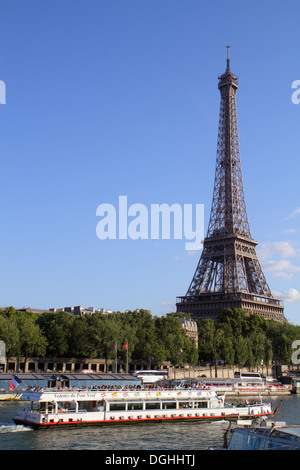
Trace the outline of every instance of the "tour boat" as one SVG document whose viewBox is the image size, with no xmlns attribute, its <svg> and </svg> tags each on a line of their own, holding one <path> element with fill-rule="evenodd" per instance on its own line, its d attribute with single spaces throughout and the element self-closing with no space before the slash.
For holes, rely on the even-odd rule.
<svg viewBox="0 0 300 470">
<path fill-rule="evenodd" d="M 34 428 L 59 428 L 65 426 L 101 425 L 151 423 L 182 421 L 197 422 L 217 420 L 232 420 L 254 418 L 273 414 L 271 405 L 267 403 L 261 403 L 238 405 L 225 404 L 225 396 L 219 397 L 215 392 L 195 389 L 137 390 L 126 390 L 67 390 L 25 391 L 21 400 L 29 400 L 31 405 L 27 408 L 21 408 L 17 410 L 14 420 L 16 424 L 28 425 Z"/>
<path fill-rule="evenodd" d="M 274 395 L 274 396 L 291 394 L 292 389 L 291 386 L 286 386 L 277 382 L 268 382 L 256 379 L 240 379 L 236 378 L 230 379 L 199 379 L 198 383 L 198 387 L 205 389 L 214 391 L 220 394 L 226 393 L 227 396 L 231 395 L 244 396 Z"/>
</svg>

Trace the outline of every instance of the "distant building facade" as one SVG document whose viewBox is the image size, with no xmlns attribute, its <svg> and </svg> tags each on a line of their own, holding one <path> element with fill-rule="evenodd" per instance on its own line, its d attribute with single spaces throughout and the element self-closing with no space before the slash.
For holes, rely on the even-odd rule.
<svg viewBox="0 0 300 470">
<path fill-rule="evenodd" d="M 194 342 L 197 349 L 198 349 L 198 327 L 196 322 L 190 319 L 184 318 L 180 318 L 182 325 L 186 332 L 189 338 Z"/>
</svg>

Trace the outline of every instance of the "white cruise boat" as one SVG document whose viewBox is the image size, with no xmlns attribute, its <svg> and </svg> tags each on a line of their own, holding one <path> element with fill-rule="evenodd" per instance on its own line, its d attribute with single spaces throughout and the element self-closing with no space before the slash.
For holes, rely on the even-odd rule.
<svg viewBox="0 0 300 470">
<path fill-rule="evenodd" d="M 292 390 L 291 386 L 286 386 L 278 382 L 268 382 L 261 379 L 251 378 L 242 379 L 238 378 L 228 379 L 214 378 L 216 379 L 198 379 L 198 386 L 204 389 L 215 391 L 220 394 L 226 393 L 227 396 L 231 395 L 234 396 L 258 396 L 263 395 L 267 396 L 290 395 Z"/>
<path fill-rule="evenodd" d="M 105 390 L 25 391 L 22 400 L 29 400 L 31 405 L 27 408 L 18 408 L 14 420 L 16 424 L 28 425 L 34 428 L 59 428 L 63 426 L 103 425 L 169 422 L 182 420 L 197 422 L 217 420 L 233 420 L 259 417 L 273 414 L 270 404 L 265 403 L 247 404 L 241 406 L 224 404 L 225 396 L 219 397 L 215 392 L 193 389 L 174 389 L 160 390 L 147 389 L 143 390 Z"/>
</svg>

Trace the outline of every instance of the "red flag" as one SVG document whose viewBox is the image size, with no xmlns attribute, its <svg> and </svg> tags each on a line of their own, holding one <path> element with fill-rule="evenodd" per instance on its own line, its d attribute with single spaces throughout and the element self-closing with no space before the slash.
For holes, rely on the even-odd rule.
<svg viewBox="0 0 300 470">
<path fill-rule="evenodd" d="M 128 342 L 124 344 L 122 348 L 124 349 L 122 350 L 127 350 L 128 348 Z"/>
</svg>

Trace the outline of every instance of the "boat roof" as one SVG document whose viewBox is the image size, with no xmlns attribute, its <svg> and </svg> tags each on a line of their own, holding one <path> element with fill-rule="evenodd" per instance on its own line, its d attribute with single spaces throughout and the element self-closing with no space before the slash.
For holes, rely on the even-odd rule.
<svg viewBox="0 0 300 470">
<path fill-rule="evenodd" d="M 14 377 L 16 377 L 22 380 L 43 380 L 48 377 L 47 376 L 37 373 L 1 373 L 0 376 L 0 380 L 10 380 Z"/>
<path fill-rule="evenodd" d="M 92 374 L 82 373 L 64 373 L 59 375 L 64 379 L 75 380 L 125 380 L 127 381 L 129 380 L 141 383 L 140 382 L 136 377 L 130 374 L 110 374 L 112 373 L 107 374 L 103 373 L 104 374 L 90 373 Z"/>
<path fill-rule="evenodd" d="M 276 421 L 273 425 L 271 421 L 265 423 L 265 425 L 251 427 L 243 426 L 236 428 L 236 430 L 246 434 L 251 433 L 260 434 L 271 437 L 281 437 L 287 438 L 293 436 L 297 439 L 300 439 L 300 425 L 289 425 L 276 423 Z"/>
<path fill-rule="evenodd" d="M 104 380 L 115 381 L 131 381 L 136 383 L 140 383 L 140 380 L 136 377 L 130 374 L 119 374 L 105 373 L 101 374 L 93 373 L 88 374 L 86 373 L 47 373 L 43 374 L 39 373 L 0 373 L 0 381 L 12 380 L 13 377 L 18 377 L 21 381 L 36 380 L 59 380 L 63 381 L 67 380 L 76 381 L 92 381 L 99 382 Z"/>
<path fill-rule="evenodd" d="M 300 426 L 294 425 L 296 426 L 291 426 L 277 427 L 273 428 L 277 430 L 277 429 L 281 432 L 288 434 L 298 436 L 296 437 L 300 438 Z"/>
</svg>

